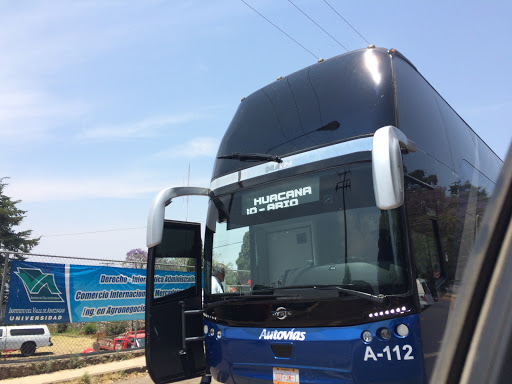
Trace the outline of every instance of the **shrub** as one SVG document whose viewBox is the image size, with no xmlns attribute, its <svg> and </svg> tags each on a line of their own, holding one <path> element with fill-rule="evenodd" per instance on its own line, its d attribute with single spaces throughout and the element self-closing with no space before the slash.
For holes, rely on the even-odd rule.
<svg viewBox="0 0 512 384">
<path fill-rule="evenodd" d="M 56 362 L 49 360 L 51 361 L 46 361 L 42 366 L 42 372 L 45 373 L 50 373 L 54 371 L 54 363 Z"/>
<path fill-rule="evenodd" d="M 78 357 L 77 355 L 71 355 L 67 361 L 67 363 L 66 364 L 68 369 L 74 369 L 79 368 L 82 366 L 82 362 Z"/>
<path fill-rule="evenodd" d="M 91 377 L 86 371 L 79 380 L 79 383 L 82 384 L 91 384 Z"/>
<path fill-rule="evenodd" d="M 59 323 L 57 326 L 57 331 L 58 333 L 62 333 L 66 332 L 69 326 L 69 324 L 67 323 Z"/>
<path fill-rule="evenodd" d="M 87 323 L 83 328 L 83 332 L 87 335 L 92 335 L 97 333 L 98 329 L 97 325 L 93 323 Z"/>
<path fill-rule="evenodd" d="M 106 325 L 105 330 L 106 335 L 110 337 L 119 335 L 125 333 L 127 328 L 127 324 L 126 321 L 121 321 L 119 322 L 111 322 Z"/>
</svg>

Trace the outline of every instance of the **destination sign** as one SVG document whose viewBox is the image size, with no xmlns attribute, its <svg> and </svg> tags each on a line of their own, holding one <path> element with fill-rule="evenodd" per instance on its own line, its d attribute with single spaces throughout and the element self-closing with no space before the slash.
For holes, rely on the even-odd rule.
<svg viewBox="0 0 512 384">
<path fill-rule="evenodd" d="M 258 189 L 257 191 L 244 194 L 242 200 L 242 215 L 252 215 L 264 212 L 279 210 L 301 205 L 307 203 L 318 201 L 319 197 L 319 181 L 318 177 L 311 177 L 306 179 L 302 178 L 292 182 L 282 183 L 270 187 Z"/>
</svg>

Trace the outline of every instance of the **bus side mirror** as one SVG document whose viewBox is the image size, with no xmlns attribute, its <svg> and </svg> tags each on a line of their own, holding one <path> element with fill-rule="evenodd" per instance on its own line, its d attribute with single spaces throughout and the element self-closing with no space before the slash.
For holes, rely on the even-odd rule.
<svg viewBox="0 0 512 384">
<path fill-rule="evenodd" d="M 165 211 L 165 207 L 171 203 L 172 199 L 182 196 L 190 196 L 194 195 L 203 196 L 209 196 L 210 191 L 208 188 L 194 187 L 176 187 L 163 190 L 156 196 L 152 203 L 148 217 L 147 232 L 146 242 L 149 249 L 159 244 L 162 240 L 164 225 Z"/>
<path fill-rule="evenodd" d="M 392 126 L 387 126 L 377 130 L 374 135 L 373 139 L 372 158 L 372 170 L 374 193 L 377 207 L 383 210 L 390 210 L 401 206 L 404 202 L 404 178 L 402 158 L 402 152 L 416 152 L 416 146 L 414 142 L 410 140 L 398 129 Z"/>
</svg>

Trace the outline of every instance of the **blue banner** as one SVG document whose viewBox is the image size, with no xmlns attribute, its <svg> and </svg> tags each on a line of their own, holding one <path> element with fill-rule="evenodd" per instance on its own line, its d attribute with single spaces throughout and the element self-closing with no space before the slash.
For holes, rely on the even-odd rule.
<svg viewBox="0 0 512 384">
<path fill-rule="evenodd" d="M 145 305 L 146 270 L 127 268 L 119 268 L 103 266 L 96 266 L 53 264 L 18 261 L 13 261 L 11 268 L 11 274 L 9 296 L 6 312 L 5 322 L 11 324 L 91 322 L 102 321 L 135 320 L 144 319 Z M 190 272 L 168 271 L 156 271 L 155 282 L 155 297 L 164 296 L 190 287 L 195 284 L 194 274 Z"/>
<path fill-rule="evenodd" d="M 8 324 L 59 323 L 71 323 L 68 308 L 68 299 L 64 276 L 65 272 L 65 264 L 30 263 L 21 261 L 12 261 L 11 268 L 8 300 L 4 322 Z"/>
</svg>

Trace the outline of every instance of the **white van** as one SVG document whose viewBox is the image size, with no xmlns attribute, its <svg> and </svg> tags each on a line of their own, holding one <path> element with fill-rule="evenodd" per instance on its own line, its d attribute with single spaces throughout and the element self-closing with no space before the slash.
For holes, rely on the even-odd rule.
<svg viewBox="0 0 512 384">
<path fill-rule="evenodd" d="M 23 357 L 24 356 L 29 356 L 33 355 L 37 347 L 53 346 L 50 333 L 46 325 L 25 325 L 23 326 L 0 326 L 0 351 L 13 350 L 20 350 Z"/>
</svg>

